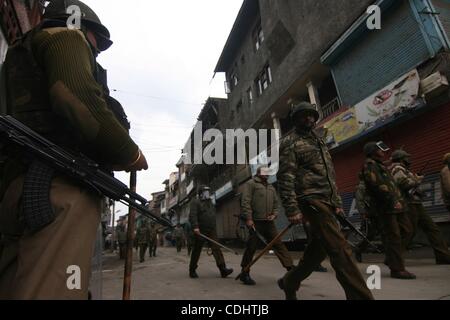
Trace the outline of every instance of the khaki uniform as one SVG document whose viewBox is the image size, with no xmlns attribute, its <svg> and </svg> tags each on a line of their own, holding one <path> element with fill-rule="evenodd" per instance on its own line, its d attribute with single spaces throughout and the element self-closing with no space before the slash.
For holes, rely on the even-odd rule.
<svg viewBox="0 0 450 320">
<path fill-rule="evenodd" d="M 401 163 L 392 163 L 391 172 L 396 182 L 408 204 L 408 213 L 413 229 L 413 237 L 416 233 L 418 228 L 422 229 L 435 253 L 436 262 L 442 262 L 446 261 L 450 263 L 450 254 L 448 247 L 438 226 L 437 226 L 426 212 L 422 202 L 420 191 L 413 192 L 419 188 L 421 181 L 417 175 L 410 171 Z"/>
<path fill-rule="evenodd" d="M 136 236 L 137 241 L 139 248 L 139 252 L 140 262 L 143 262 L 145 259 L 145 254 L 149 244 L 151 236 L 150 226 L 146 223 L 145 222 L 137 229 Z"/>
<path fill-rule="evenodd" d="M 269 242 L 277 236 L 278 232 L 273 221 L 270 221 L 266 218 L 271 215 L 277 215 L 279 211 L 278 206 L 278 199 L 276 191 L 273 186 L 264 181 L 260 177 L 256 177 L 244 184 L 244 190 L 241 201 L 241 213 L 244 219 L 252 219 L 255 224 L 255 229 Z M 250 264 L 257 249 L 257 245 L 260 240 L 254 231 L 250 229 L 250 236 L 248 240 L 246 249 L 241 262 L 241 267 L 243 268 Z M 293 265 L 292 259 L 286 247 L 280 239 L 273 247 L 274 251 L 281 263 L 285 268 L 290 269 Z"/>
<path fill-rule="evenodd" d="M 38 26 L 18 43 L 9 49 L 4 66 L 6 78 L 7 108 L 9 114 L 54 143 L 74 151 L 81 151 L 101 165 L 108 164 L 111 159 L 115 165 L 127 165 L 135 159 L 139 149 L 115 117 L 108 104 L 106 83 L 101 83 L 97 73 L 100 68 L 82 31 L 63 28 L 45 28 Z M 23 224 L 20 210 L 23 178 L 30 164 L 20 150 L 10 146 L 2 151 L 8 156 L 1 170 L 1 189 L 2 207 L 0 213 L 0 231 L 3 249 L 0 256 L 0 297 L 6 299 L 88 299 L 88 282 L 91 270 L 91 260 L 97 228 L 100 220 L 100 200 L 92 191 L 80 186 L 79 182 L 63 177 L 55 177 L 51 185 L 50 196 L 56 219 L 35 233 L 30 234 L 31 227 Z M 81 273 L 81 288 L 74 290 L 67 289 L 68 268 L 74 265 L 79 266 Z"/>
<path fill-rule="evenodd" d="M 210 200 L 201 200 L 194 198 L 190 204 L 190 210 L 189 221 L 193 230 L 199 228 L 201 233 L 212 239 L 217 241 L 216 224 L 216 211 L 214 206 Z M 193 247 L 191 255 L 189 269 L 192 270 L 196 270 L 198 266 L 198 262 L 201 254 L 201 251 L 206 241 L 205 239 L 199 236 L 195 235 L 193 241 Z M 220 247 L 213 243 L 209 243 L 217 266 L 220 269 L 225 267 L 225 261 Z"/>
<path fill-rule="evenodd" d="M 334 168 L 331 157 L 323 140 L 317 137 L 315 133 L 297 130 L 287 137 L 282 143 L 280 150 L 280 168 L 277 176 L 280 196 L 288 217 L 302 212 L 310 223 L 313 235 L 313 241 L 307 247 L 299 264 L 286 274 L 283 279 L 285 289 L 290 292 L 295 292 L 299 287 L 302 281 L 310 275 L 328 255 L 337 277 L 346 294 L 347 299 L 374 299 L 353 259 L 351 250 L 339 228 L 334 216 L 336 208 L 340 208 L 343 204 L 337 192 Z"/>
<path fill-rule="evenodd" d="M 367 192 L 363 177 L 360 175 L 360 180 L 356 190 L 355 195 L 356 207 L 361 216 L 361 230 L 371 242 L 379 235 L 380 235 L 383 245 L 385 244 L 383 231 L 380 219 L 375 209 L 376 205 L 370 197 Z M 357 246 L 355 251 L 360 254 L 366 250 L 369 245 L 368 241 L 362 240 Z"/>
<path fill-rule="evenodd" d="M 385 236 L 385 245 L 386 261 L 392 271 L 404 271 L 405 267 L 403 257 L 403 253 L 412 236 L 412 226 L 405 212 L 406 208 L 406 204 L 390 172 L 381 162 L 367 158 L 364 164 L 363 172 L 362 172 L 368 195 L 373 199 L 372 203 L 376 204 L 376 213 L 381 223 L 383 232 Z M 402 210 L 396 210 L 394 207 L 397 202 L 402 203 Z"/>
</svg>

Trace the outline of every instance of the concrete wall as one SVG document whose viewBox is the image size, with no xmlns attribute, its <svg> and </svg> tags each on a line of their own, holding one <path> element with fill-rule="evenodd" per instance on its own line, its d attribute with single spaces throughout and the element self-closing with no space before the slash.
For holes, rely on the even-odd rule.
<svg viewBox="0 0 450 320">
<path fill-rule="evenodd" d="M 257 19 L 253 22 L 253 26 L 248 32 L 247 36 L 227 73 L 228 75 L 237 64 L 239 84 L 228 97 L 230 112 L 234 111 L 236 119 L 228 124 L 238 127 L 248 128 L 276 102 L 298 78 L 307 73 L 313 63 L 319 61 L 320 57 L 333 43 L 366 9 L 374 1 L 370 0 L 347 0 L 343 1 L 323 0 L 319 1 L 311 0 L 300 1 L 296 0 L 259 0 L 260 12 L 265 41 L 256 53 L 253 48 L 252 31 L 257 23 Z M 254 80 L 267 62 L 271 65 L 273 81 L 269 88 L 261 96 L 257 98 Z M 254 103 L 250 106 L 247 99 L 246 91 L 252 85 L 254 96 Z M 240 112 L 236 112 L 236 106 L 241 98 L 243 105 Z M 241 56 L 245 56 L 245 64 L 241 60 Z"/>
</svg>

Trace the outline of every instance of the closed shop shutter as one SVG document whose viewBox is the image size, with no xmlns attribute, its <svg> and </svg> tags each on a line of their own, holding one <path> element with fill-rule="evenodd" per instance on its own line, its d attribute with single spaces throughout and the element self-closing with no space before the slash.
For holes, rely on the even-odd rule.
<svg viewBox="0 0 450 320">
<path fill-rule="evenodd" d="M 449 215 L 442 203 L 439 179 L 439 173 L 443 166 L 442 159 L 444 154 L 450 152 L 450 103 L 449 104 L 430 110 L 414 118 L 395 127 L 386 130 L 370 140 L 383 140 L 392 148 L 391 151 L 403 147 L 403 149 L 412 155 L 412 170 L 416 172 L 422 169 L 425 164 L 429 161 L 424 173 L 426 177 L 421 187 L 425 193 L 424 205 L 435 221 L 449 221 Z M 351 199 L 358 183 L 358 174 L 362 167 L 364 160 L 364 156 L 362 152 L 364 143 L 363 141 L 333 155 L 339 191 L 345 199 L 344 206 L 349 213 L 352 203 Z"/>
<path fill-rule="evenodd" d="M 401 5 L 382 15 L 382 30 L 368 32 L 353 45 L 335 64 L 331 66 L 341 99 L 344 105 L 354 105 L 404 74 L 429 58 L 430 54 L 421 30 L 408 1 L 401 1 Z"/>
<path fill-rule="evenodd" d="M 218 237 L 224 239 L 232 239 L 236 238 L 236 229 L 238 218 L 234 216 L 240 214 L 240 204 L 239 197 L 229 197 L 223 201 L 219 201 L 219 202 L 216 208 L 217 212 L 217 216 L 216 220 L 217 230 Z"/>
</svg>

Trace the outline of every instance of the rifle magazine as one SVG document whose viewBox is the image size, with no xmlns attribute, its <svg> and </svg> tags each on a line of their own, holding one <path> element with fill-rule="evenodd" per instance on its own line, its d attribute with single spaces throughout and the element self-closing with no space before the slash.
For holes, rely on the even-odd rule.
<svg viewBox="0 0 450 320">
<path fill-rule="evenodd" d="M 24 221 L 28 229 L 32 232 L 36 232 L 49 224 L 55 220 L 55 214 L 51 206 L 50 199 L 50 190 L 51 184 L 54 174 L 54 169 L 38 161 L 34 161 L 30 166 L 25 177 L 23 192 L 23 211 Z"/>
</svg>

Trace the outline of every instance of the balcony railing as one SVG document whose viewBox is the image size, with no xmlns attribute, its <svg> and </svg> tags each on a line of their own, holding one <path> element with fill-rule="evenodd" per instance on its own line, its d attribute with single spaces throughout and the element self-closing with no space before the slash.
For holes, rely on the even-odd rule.
<svg viewBox="0 0 450 320">
<path fill-rule="evenodd" d="M 335 98 L 323 106 L 321 107 L 323 120 L 324 119 L 326 118 L 335 112 L 341 107 L 340 102 L 338 97 L 337 97 Z"/>
</svg>

